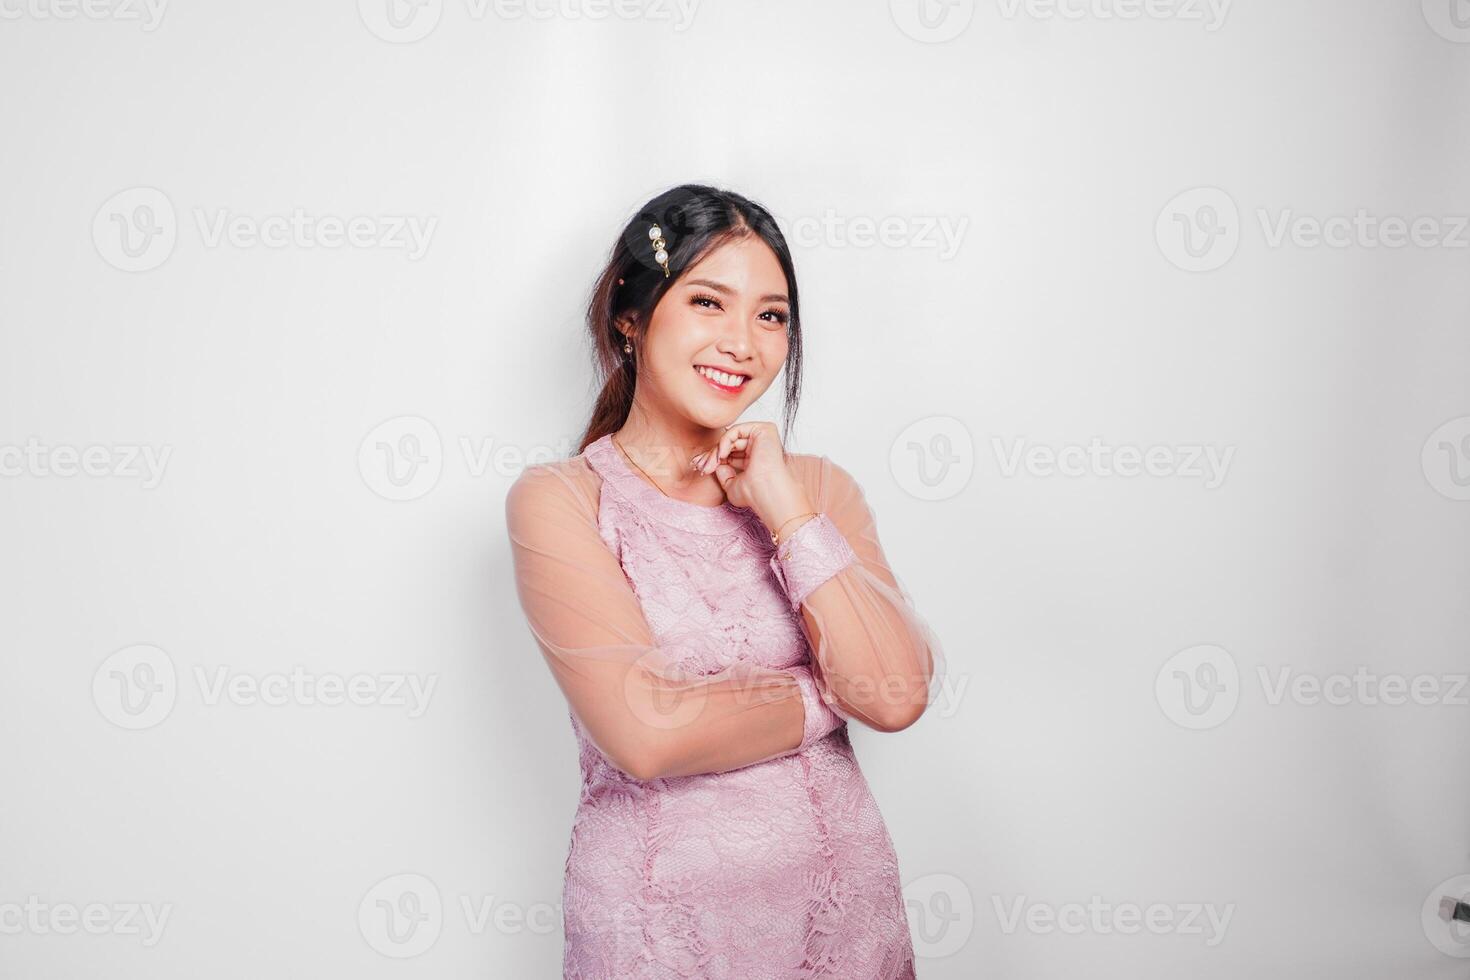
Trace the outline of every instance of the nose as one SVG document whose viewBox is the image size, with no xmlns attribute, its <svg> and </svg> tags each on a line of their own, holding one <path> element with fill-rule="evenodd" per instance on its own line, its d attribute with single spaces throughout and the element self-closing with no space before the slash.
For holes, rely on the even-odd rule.
<svg viewBox="0 0 1470 980">
<path fill-rule="evenodd" d="M 727 329 L 717 342 L 717 350 L 737 360 L 744 360 L 750 356 L 753 345 L 751 338 L 751 325 L 741 322 Z"/>
</svg>

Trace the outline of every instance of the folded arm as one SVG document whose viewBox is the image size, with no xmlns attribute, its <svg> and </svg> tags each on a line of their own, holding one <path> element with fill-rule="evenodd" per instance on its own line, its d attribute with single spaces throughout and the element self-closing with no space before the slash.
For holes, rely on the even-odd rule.
<svg viewBox="0 0 1470 980">
<path fill-rule="evenodd" d="M 507 493 L 505 512 L 519 599 L 530 629 L 573 713 L 594 744 L 613 765 L 637 780 L 726 771 L 798 752 L 845 723 L 821 697 L 809 666 L 780 670 L 742 662 L 716 674 L 695 674 L 680 669 L 681 648 L 657 644 L 619 561 L 598 534 L 596 492 L 552 466 L 533 466 L 524 471 Z"/>
<path fill-rule="evenodd" d="M 824 456 L 805 458 L 807 489 L 819 515 L 798 525 L 770 561 L 801 621 L 811 648 L 819 688 L 831 707 L 844 717 L 859 720 L 878 731 L 895 732 L 912 725 L 934 699 L 933 691 L 944 672 L 944 656 L 939 643 L 892 572 L 879 542 L 876 520 L 859 485 L 844 469 Z"/>
</svg>

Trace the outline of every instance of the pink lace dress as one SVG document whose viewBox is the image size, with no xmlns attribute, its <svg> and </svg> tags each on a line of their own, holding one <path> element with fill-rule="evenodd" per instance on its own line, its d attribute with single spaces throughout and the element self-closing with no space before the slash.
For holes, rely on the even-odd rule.
<svg viewBox="0 0 1470 980">
<path fill-rule="evenodd" d="M 520 601 L 534 636 L 565 698 L 579 747 L 582 788 L 566 860 L 563 895 L 564 977 L 584 980 L 689 978 L 895 980 L 916 975 L 894 846 L 848 739 L 849 719 L 891 732 L 911 724 L 931 700 L 943 654 L 884 560 L 871 512 L 853 478 L 825 457 L 787 454 L 820 514 L 790 531 L 778 557 L 756 513 L 727 503 L 712 508 L 667 497 L 635 470 L 605 435 L 575 458 L 527 468 L 507 495 L 506 516 Z"/>
</svg>

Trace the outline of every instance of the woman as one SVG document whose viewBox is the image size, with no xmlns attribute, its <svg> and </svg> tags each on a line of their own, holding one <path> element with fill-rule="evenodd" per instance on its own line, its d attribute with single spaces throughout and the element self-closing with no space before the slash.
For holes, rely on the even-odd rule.
<svg viewBox="0 0 1470 980">
<path fill-rule="evenodd" d="M 787 426 L 799 394 L 801 338 L 794 267 L 784 238 L 768 211 L 742 196 L 702 185 L 683 185 L 652 199 L 625 228 L 594 290 L 587 319 L 606 380 L 577 457 L 525 469 L 507 494 L 506 514 L 520 603 L 567 703 L 579 746 L 582 788 L 566 864 L 563 900 L 566 978 L 832 978 L 874 980 L 914 977 L 913 954 L 893 845 L 849 742 L 847 720 L 892 733 L 912 725 L 930 701 L 942 652 L 883 558 L 872 514 L 851 475 L 824 456 L 787 453 L 773 424 L 737 420 L 786 368 Z"/>
</svg>

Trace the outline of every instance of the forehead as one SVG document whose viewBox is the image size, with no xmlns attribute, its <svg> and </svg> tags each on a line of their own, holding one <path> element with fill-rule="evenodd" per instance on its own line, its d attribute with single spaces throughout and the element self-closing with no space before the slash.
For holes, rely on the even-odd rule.
<svg viewBox="0 0 1470 980">
<path fill-rule="evenodd" d="M 748 234 L 725 241 L 688 269 L 688 275 L 722 279 L 737 287 L 747 285 L 764 289 L 768 287 L 785 288 L 785 274 L 776 255 L 769 245 L 758 235 Z"/>
</svg>

